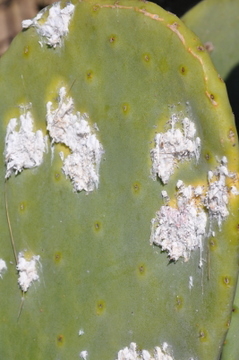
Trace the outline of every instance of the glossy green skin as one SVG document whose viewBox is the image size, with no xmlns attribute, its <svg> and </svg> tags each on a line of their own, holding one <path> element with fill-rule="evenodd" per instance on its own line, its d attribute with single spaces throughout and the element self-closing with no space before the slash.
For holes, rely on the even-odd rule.
<svg viewBox="0 0 239 360">
<path fill-rule="evenodd" d="M 55 49 L 38 45 L 39 37 L 33 28 L 23 32 L 16 39 L 0 63 L 1 119 L 0 153 L 3 153 L 6 127 L 11 117 L 20 115 L 19 104 L 31 102 L 37 128 L 45 130 L 46 102 L 57 98 L 59 87 L 66 85 L 77 110 L 89 114 L 91 124 L 97 123 L 100 130 L 97 135 L 105 150 L 100 169 L 100 188 L 89 194 L 73 192 L 71 183 L 61 172 L 61 159 L 56 155 L 51 163 L 51 152 L 45 155 L 43 164 L 37 169 L 26 170 L 4 182 L 5 171 L 4 158 L 0 162 L 1 180 L 1 257 L 8 263 L 8 270 L 0 281 L 1 304 L 0 311 L 0 354 L 3 359 L 31 359 L 78 359 L 80 351 L 87 350 L 91 359 L 115 360 L 118 351 L 133 341 L 141 348 L 150 350 L 166 341 L 172 348 L 175 360 L 190 358 L 208 360 L 218 359 L 228 326 L 237 278 L 238 242 L 238 201 L 236 197 L 230 199 L 229 209 L 231 213 L 214 239 L 207 239 L 204 244 L 204 267 L 199 269 L 199 251 L 195 251 L 188 262 L 169 262 L 167 255 L 149 243 L 151 220 L 162 204 L 161 192 L 164 188 L 173 199 L 177 180 L 181 179 L 187 184 L 207 184 L 207 172 L 218 165 L 216 157 L 227 156 L 230 171 L 238 172 L 238 146 L 235 127 L 224 85 L 218 77 L 207 54 L 202 50 L 199 40 L 173 15 L 152 4 L 134 1 L 106 2 L 75 1 L 76 7 L 70 30 L 63 47 Z M 164 131 L 171 114 L 170 106 L 174 105 L 176 109 L 186 112 L 186 102 L 190 103 L 191 113 L 202 142 L 202 152 L 198 165 L 194 160 L 181 164 L 165 187 L 158 181 L 153 181 L 150 176 L 151 163 L 150 152 L 156 132 Z M 18 287 L 4 198 L 4 192 L 7 196 L 8 212 L 16 251 L 30 250 L 41 258 L 40 281 L 35 283 L 24 296 L 24 302 L 21 308 L 21 292 Z M 194 287 L 189 290 L 189 275 L 194 277 Z M 79 336 L 79 329 L 84 329 L 84 335 Z M 158 14 L 160 19 L 156 20 L 151 14 Z"/>
</svg>

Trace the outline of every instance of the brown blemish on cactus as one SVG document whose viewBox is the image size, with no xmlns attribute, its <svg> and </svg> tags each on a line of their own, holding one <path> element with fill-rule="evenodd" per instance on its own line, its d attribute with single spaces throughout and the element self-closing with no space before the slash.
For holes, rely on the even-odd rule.
<svg viewBox="0 0 239 360">
<path fill-rule="evenodd" d="M 98 232 L 101 230 L 101 223 L 98 221 L 97 220 L 94 224 L 94 229 L 97 233 Z"/>
<path fill-rule="evenodd" d="M 27 57 L 29 56 L 29 47 L 27 46 L 25 46 L 23 52 L 24 56 Z"/>
<path fill-rule="evenodd" d="M 200 46 L 197 47 L 197 50 L 201 51 L 205 51 L 205 48 L 204 47 L 200 45 Z"/>
<path fill-rule="evenodd" d="M 105 306 L 106 308 L 105 303 L 105 301 L 101 300 L 100 299 L 97 303 L 96 307 L 96 311 L 97 315 L 102 315 L 105 311 Z"/>
<path fill-rule="evenodd" d="M 141 186 L 139 182 L 134 182 L 132 186 L 133 193 L 135 194 L 139 194 Z"/>
<path fill-rule="evenodd" d="M 177 295 L 175 299 L 175 309 L 177 310 L 181 310 L 183 306 L 183 298 L 181 296 Z"/>
<path fill-rule="evenodd" d="M 54 175 L 54 179 L 57 181 L 59 181 L 61 177 L 61 174 L 58 172 L 57 171 Z"/>
<path fill-rule="evenodd" d="M 65 340 L 63 335 L 61 334 L 60 333 L 57 337 L 57 344 L 58 346 L 62 346 L 64 344 L 64 340 Z"/>
<path fill-rule="evenodd" d="M 124 103 L 122 106 L 123 115 L 124 113 L 125 115 L 129 113 L 130 109 L 130 107 L 128 103 Z"/>
<path fill-rule="evenodd" d="M 112 45 L 113 44 L 116 42 L 116 35 L 112 35 L 109 37 L 109 41 Z"/>
<path fill-rule="evenodd" d="M 218 104 L 215 100 L 215 95 L 211 93 L 210 94 L 207 90 L 206 93 L 206 94 L 210 101 L 211 101 L 212 105 L 217 106 Z"/>
<path fill-rule="evenodd" d="M 223 84 L 224 82 L 224 81 L 222 77 L 221 78 L 220 74 L 218 74 L 218 78 Z"/>
<path fill-rule="evenodd" d="M 223 284 L 227 286 L 228 288 L 231 284 L 231 278 L 227 276 L 223 277 L 222 281 L 223 279 Z"/>
<path fill-rule="evenodd" d="M 19 209 L 22 214 L 26 209 L 26 203 L 25 202 L 21 202 L 19 205 Z"/>
<path fill-rule="evenodd" d="M 217 246 L 217 240 L 215 238 L 211 238 L 209 241 L 209 244 L 210 250 L 216 250 Z"/>
<path fill-rule="evenodd" d="M 180 66 L 180 72 L 182 75 L 186 75 L 187 71 L 186 67 L 184 66 Z"/>
<path fill-rule="evenodd" d="M 86 78 L 88 81 L 93 79 L 93 71 L 92 70 L 88 70 L 86 74 Z"/>
<path fill-rule="evenodd" d="M 148 53 L 143 55 L 143 60 L 147 63 L 151 62 L 150 61 L 150 56 Z"/>
<path fill-rule="evenodd" d="M 57 265 L 58 264 L 61 262 L 62 258 L 62 253 L 58 251 L 54 254 L 54 261 Z"/>
<path fill-rule="evenodd" d="M 230 325 L 230 321 L 229 319 L 226 323 L 226 328 L 228 328 L 229 330 Z"/>
<path fill-rule="evenodd" d="M 234 131 L 231 129 L 229 129 L 228 136 L 229 139 L 233 145 L 234 146 L 235 146 L 236 140 L 235 135 L 235 131 Z"/>
<path fill-rule="evenodd" d="M 205 158 L 208 162 L 210 160 L 210 156 L 209 153 L 207 153 L 205 154 Z"/>
<path fill-rule="evenodd" d="M 143 264 L 139 264 L 138 268 L 138 272 L 141 276 L 145 275 L 146 271 L 145 265 Z"/>
<path fill-rule="evenodd" d="M 100 5 L 95 4 L 92 8 L 93 11 L 96 12 L 100 10 Z"/>
<path fill-rule="evenodd" d="M 208 53 L 210 53 L 214 50 L 214 46 L 212 42 L 208 41 L 209 42 L 204 43 L 204 46 Z"/>
<path fill-rule="evenodd" d="M 206 161 L 210 164 L 212 165 L 210 166 L 214 166 L 214 157 L 210 151 L 207 150 L 209 149 L 205 149 L 203 152 L 203 155 Z"/>
<path fill-rule="evenodd" d="M 208 340 L 207 337 L 207 331 L 206 333 L 205 329 L 201 329 L 200 331 L 199 329 L 199 335 L 198 336 L 200 341 L 203 342 L 207 341 Z"/>
</svg>

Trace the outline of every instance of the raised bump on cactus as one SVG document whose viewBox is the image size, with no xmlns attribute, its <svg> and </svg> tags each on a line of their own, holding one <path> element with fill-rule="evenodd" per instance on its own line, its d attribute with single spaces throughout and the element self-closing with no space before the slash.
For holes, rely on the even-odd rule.
<svg viewBox="0 0 239 360">
<path fill-rule="evenodd" d="M 44 40 L 33 25 L 24 30 L 14 41 L 0 61 L 0 108 L 1 114 L 0 153 L 5 151 L 5 137 L 9 120 L 23 115 L 18 108 L 22 104 L 32 104 L 30 109 L 34 122 L 33 133 L 37 130 L 48 136 L 47 146 L 55 151 L 45 151 L 42 164 L 5 179 L 6 169 L 5 157 L 0 158 L 1 196 L 7 191 L 7 207 L 0 201 L 1 237 L 1 257 L 9 264 L 14 261 L 10 234 L 14 239 L 16 254 L 24 248 L 41 257 L 42 273 L 25 294 L 21 314 L 16 327 L 21 299 L 16 268 L 10 265 L 0 284 L 1 301 L 0 312 L 0 353 L 3 359 L 18 358 L 40 360 L 49 358 L 76 359 L 88 353 L 87 360 L 112 360 L 117 358 L 118 352 L 133 343 L 137 344 L 136 355 L 144 348 L 144 357 L 154 357 L 154 347 L 167 341 L 174 351 L 168 355 L 178 359 L 217 360 L 226 334 L 238 273 L 238 195 L 238 178 L 230 175 L 238 173 L 238 141 L 234 122 L 224 85 L 219 78 L 200 42 L 177 17 L 150 3 L 133 0 L 111 1 L 73 0 L 74 12 L 60 46 L 38 45 Z M 205 212 L 210 219 L 211 201 L 204 203 L 208 191 L 219 209 L 211 215 L 213 227 L 211 233 L 202 242 L 202 246 L 187 252 L 188 262 L 183 256 L 174 261 L 169 261 L 169 254 L 157 245 L 150 246 L 151 221 L 164 205 L 177 210 L 188 206 L 195 207 L 194 212 Z M 183 161 L 177 159 L 167 181 L 163 182 L 156 173 L 156 181 L 152 180 L 152 151 L 155 147 L 154 139 L 157 134 L 166 134 L 171 128 L 169 121 L 174 113 L 180 119 L 175 125 L 184 141 L 186 154 Z M 87 197 L 88 185 L 81 186 L 87 191 L 71 191 L 75 185 L 62 172 L 63 163 L 73 152 L 92 153 L 84 142 L 96 135 L 98 154 L 93 156 L 93 174 L 99 177 L 91 182 L 94 189 Z M 224 197 L 227 190 L 226 208 L 229 214 L 224 216 L 217 194 L 216 188 Z M 86 132 L 80 132 L 79 140 L 74 128 L 85 123 Z M 184 134 L 182 119 L 188 119 L 189 129 Z M 44 23 L 49 13 L 48 9 L 38 21 Z M 64 9 L 69 1 L 62 0 L 59 8 Z M 56 118 L 59 122 L 60 134 L 53 124 Z M 220 164 L 225 155 L 228 164 Z M 79 336 L 79 329 L 84 329 L 84 335 Z M 213 172 L 213 177 L 208 180 L 209 171 Z M 7 223 L 6 207 L 11 225 Z M 199 268 L 201 257 L 204 265 Z M 85 148 L 79 151 L 79 143 Z M 207 219 L 207 231 L 210 223 Z"/>
</svg>

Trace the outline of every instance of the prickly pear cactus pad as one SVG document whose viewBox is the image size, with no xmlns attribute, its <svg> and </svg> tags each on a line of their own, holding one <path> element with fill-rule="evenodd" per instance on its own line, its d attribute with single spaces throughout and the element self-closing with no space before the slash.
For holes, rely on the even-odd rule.
<svg viewBox="0 0 239 360">
<path fill-rule="evenodd" d="M 146 360 L 218 360 L 229 325 L 238 269 L 238 143 L 234 121 L 223 82 L 218 76 L 200 42 L 177 17 L 152 4 L 139 1 L 62 1 L 43 11 L 35 19 L 23 22 L 23 30 L 0 61 L 0 109 L 1 113 L 0 150 L 1 191 L 0 308 L 0 354 L 2 359 L 21 359 Z"/>
</svg>

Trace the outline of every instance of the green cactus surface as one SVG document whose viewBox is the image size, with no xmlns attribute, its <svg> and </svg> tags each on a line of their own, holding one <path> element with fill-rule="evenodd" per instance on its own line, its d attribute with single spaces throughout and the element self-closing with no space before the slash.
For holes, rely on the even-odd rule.
<svg viewBox="0 0 239 360">
<path fill-rule="evenodd" d="M 238 103 L 239 81 L 239 50 L 238 46 L 239 26 L 238 16 L 239 10 L 239 4 L 238 0 L 204 0 L 194 7 L 183 16 L 182 19 L 185 24 L 199 36 L 204 45 L 208 50 L 211 58 L 217 70 L 226 83 L 228 91 L 230 102 L 236 117 L 238 125 L 239 123 L 239 107 Z"/>
<path fill-rule="evenodd" d="M 1 231 L 0 270 L 0 359 L 159 360 L 219 360 L 230 321 L 238 273 L 238 142 L 234 120 L 224 84 L 198 38 L 174 15 L 153 4 L 135 0 L 111 1 L 73 1 L 60 1 L 42 12 L 34 20 L 23 22 L 23 30 L 0 61 L 1 117 L 0 146 L 1 201 L 0 205 Z"/>
<path fill-rule="evenodd" d="M 182 18 L 183 22 L 200 37 L 203 42 L 205 47 L 207 48 L 215 66 L 221 76 L 225 80 L 231 105 L 236 118 L 237 128 L 239 124 L 239 109 L 238 102 L 239 80 L 239 51 L 238 46 L 239 24 L 238 20 L 239 4 L 238 0 L 222 0 L 218 1 L 212 0 L 204 0 L 185 14 Z M 223 350 L 222 357 L 223 360 L 233 359 L 239 359 L 239 348 L 237 339 L 239 328 L 239 318 L 238 314 L 239 298 L 239 288 L 237 287 L 230 326 Z"/>
<path fill-rule="evenodd" d="M 221 360 L 233 359 L 238 359 L 239 355 L 238 337 L 239 321 L 239 288 L 237 285 L 236 293 L 232 310 L 232 316 L 228 333 L 223 346 Z"/>
</svg>

